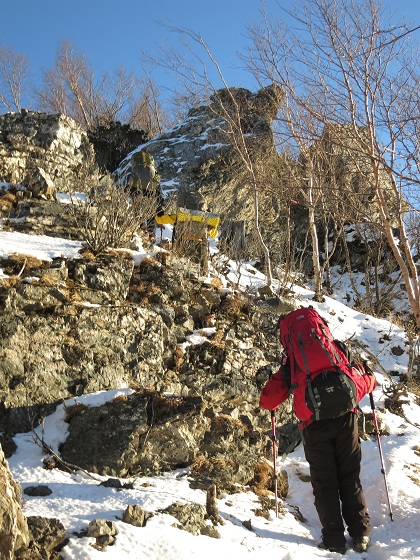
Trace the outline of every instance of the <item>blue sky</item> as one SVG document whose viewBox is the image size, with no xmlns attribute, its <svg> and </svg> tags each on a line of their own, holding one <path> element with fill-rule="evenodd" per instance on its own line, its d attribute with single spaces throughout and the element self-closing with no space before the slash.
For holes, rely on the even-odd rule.
<svg viewBox="0 0 420 560">
<path fill-rule="evenodd" d="M 140 62 L 142 51 L 157 51 L 162 41 L 172 40 L 173 36 L 160 22 L 179 28 L 189 28 L 202 35 L 210 47 L 230 85 L 252 88 L 252 83 L 247 75 L 240 67 L 236 54 L 246 43 L 246 26 L 259 18 L 260 0 L 148 0 L 74 0 L 70 2 L 61 0 L 0 0 L 0 16 L 2 23 L 1 44 L 23 53 L 29 58 L 34 77 L 39 76 L 41 69 L 50 66 L 53 62 L 58 44 L 63 40 L 68 40 L 80 51 L 84 52 L 95 70 L 99 73 L 114 69 L 121 65 L 142 75 Z M 420 24 L 420 2 L 416 0 L 382 0 L 387 5 L 399 15 L 406 13 L 409 20 Z M 266 0 L 267 8 L 280 14 L 279 6 L 290 8 L 294 0 Z M 161 69 L 155 78 L 158 83 L 170 80 Z"/>
</svg>

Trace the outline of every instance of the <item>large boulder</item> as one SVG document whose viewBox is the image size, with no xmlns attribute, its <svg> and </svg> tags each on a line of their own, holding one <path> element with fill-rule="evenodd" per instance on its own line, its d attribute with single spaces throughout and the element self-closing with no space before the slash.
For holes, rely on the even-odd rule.
<svg viewBox="0 0 420 560">
<path fill-rule="evenodd" d="M 69 436 L 61 449 L 62 458 L 69 463 L 77 465 L 91 472 L 117 477 L 154 474 L 186 466 L 192 462 L 197 450 L 197 441 L 203 437 L 208 421 L 201 413 L 204 405 L 200 397 L 166 397 L 151 393 L 143 392 L 124 399 L 118 398 L 104 406 L 87 408 L 70 417 Z"/>
<path fill-rule="evenodd" d="M 215 482 L 220 489 L 233 490 L 236 483 L 245 484 L 254 479 L 255 469 L 266 446 L 266 439 L 253 426 L 249 417 L 234 418 L 231 414 L 216 414 L 210 401 L 198 396 L 169 396 L 148 392 L 138 392 L 126 398 L 119 397 L 100 407 L 76 407 L 68 410 L 69 420 L 69 436 L 60 449 L 62 458 L 67 462 L 93 472 L 114 477 L 145 475 L 152 476 L 167 471 L 192 466 L 191 475 L 196 485 L 205 486 Z"/>
<path fill-rule="evenodd" d="M 62 114 L 49 114 L 24 110 L 19 113 L 8 113 L 0 116 L 0 180 L 14 184 L 21 184 L 33 191 L 34 197 L 43 194 L 47 197 L 52 197 L 55 191 L 68 192 L 82 190 L 94 181 L 97 176 L 97 171 L 94 159 L 94 150 L 87 135 L 73 119 Z"/>
</svg>

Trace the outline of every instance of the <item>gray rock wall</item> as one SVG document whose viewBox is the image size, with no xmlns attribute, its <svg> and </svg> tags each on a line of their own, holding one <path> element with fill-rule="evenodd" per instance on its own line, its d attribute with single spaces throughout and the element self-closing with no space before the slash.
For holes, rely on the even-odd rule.
<svg viewBox="0 0 420 560">
<path fill-rule="evenodd" d="M 0 181 L 8 182 L 34 188 L 36 193 L 40 181 L 45 184 L 47 176 L 47 183 L 51 181 L 55 189 L 64 192 L 71 192 L 75 190 L 80 190 L 91 183 L 96 174 L 96 168 L 94 162 L 94 150 L 88 139 L 87 135 L 74 120 L 61 114 L 47 114 L 40 112 L 23 111 L 19 113 L 8 113 L 0 116 Z"/>
<path fill-rule="evenodd" d="M 58 269 L 46 268 L 23 271 L 32 280 L 13 287 L 4 284 L 0 290 L 0 429 L 11 433 L 29 430 L 33 421 L 50 412 L 63 399 L 91 392 L 129 386 L 161 392 L 172 392 L 183 395 L 200 394 L 218 410 L 241 410 L 254 416 L 261 384 L 267 379 L 263 369 L 270 360 L 276 361 L 279 347 L 275 331 L 275 309 L 254 306 L 241 296 L 222 296 L 218 288 L 189 277 L 187 264 L 169 256 L 166 266 L 154 259 L 146 259 L 133 270 L 133 260 L 105 255 L 96 261 L 75 260 L 63 261 Z M 204 344 L 187 345 L 188 335 L 204 326 L 214 326 L 214 332 Z"/>
</svg>

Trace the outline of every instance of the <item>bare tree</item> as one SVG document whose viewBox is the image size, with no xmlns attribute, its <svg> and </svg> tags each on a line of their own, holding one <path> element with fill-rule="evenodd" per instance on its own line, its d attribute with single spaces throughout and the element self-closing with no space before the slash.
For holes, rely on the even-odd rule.
<svg viewBox="0 0 420 560">
<path fill-rule="evenodd" d="M 161 134 L 166 127 L 171 124 L 168 114 L 160 99 L 160 92 L 158 87 L 149 75 L 139 81 L 139 93 L 132 101 L 127 112 L 127 121 L 133 129 L 144 130 L 151 137 Z"/>
<path fill-rule="evenodd" d="M 24 55 L 4 46 L 0 45 L 0 105 L 12 112 L 20 112 L 22 108 L 22 97 L 29 86 L 29 61 Z"/>
<path fill-rule="evenodd" d="M 378 0 L 307 0 L 297 2 L 295 10 L 287 13 L 292 19 L 296 29 L 287 28 L 284 24 L 265 14 L 263 24 L 252 26 L 250 33 L 253 39 L 253 50 L 248 53 L 248 65 L 260 80 L 269 80 L 280 85 L 297 106 L 305 111 L 316 124 L 312 141 L 319 139 L 323 128 L 330 123 L 349 127 L 351 142 L 347 148 L 340 134 L 331 132 L 331 139 L 345 150 L 364 182 L 372 191 L 376 223 L 386 237 L 401 270 L 418 331 L 420 333 L 420 285 L 406 229 L 405 214 L 417 203 L 409 189 L 414 187 L 417 192 L 420 181 L 418 153 L 418 123 L 420 118 L 418 55 L 411 42 L 414 29 L 403 22 L 394 22 Z"/>
<path fill-rule="evenodd" d="M 118 67 L 113 72 L 97 75 L 83 52 L 79 52 L 68 42 L 62 42 L 58 48 L 54 64 L 43 72 L 43 85 L 37 92 L 40 108 L 48 112 L 59 112 L 74 118 L 83 128 L 91 130 L 117 121 L 129 124 L 134 128 L 143 129 L 151 136 L 162 130 L 164 110 L 159 101 L 159 91 L 151 79 L 139 79 L 135 74 L 127 72 L 124 67 Z"/>
</svg>

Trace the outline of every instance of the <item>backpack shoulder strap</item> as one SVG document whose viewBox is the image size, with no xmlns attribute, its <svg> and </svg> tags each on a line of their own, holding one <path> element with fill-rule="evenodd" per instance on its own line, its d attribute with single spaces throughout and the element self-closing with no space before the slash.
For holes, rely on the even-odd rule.
<svg viewBox="0 0 420 560">
<path fill-rule="evenodd" d="M 287 388 L 290 396 L 294 392 L 298 385 L 295 381 L 292 385 L 292 372 L 291 361 L 287 353 L 283 352 L 281 365 L 279 370 L 282 377 L 284 384 Z"/>
</svg>

